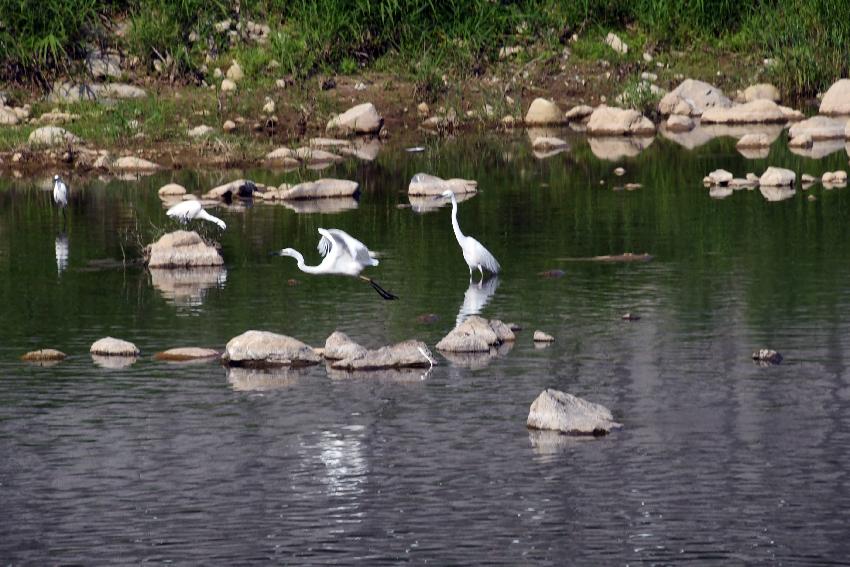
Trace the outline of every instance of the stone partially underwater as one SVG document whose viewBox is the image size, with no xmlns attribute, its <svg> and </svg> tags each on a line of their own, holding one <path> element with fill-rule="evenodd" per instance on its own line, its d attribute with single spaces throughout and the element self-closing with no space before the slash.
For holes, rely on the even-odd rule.
<svg viewBox="0 0 850 567">
<path fill-rule="evenodd" d="M 527 428 L 543 430 L 552 430 L 571 435 L 604 435 L 623 426 L 614 420 L 610 410 L 603 406 L 554 389 L 546 389 L 538 396 L 531 405 L 527 421 Z"/>
</svg>

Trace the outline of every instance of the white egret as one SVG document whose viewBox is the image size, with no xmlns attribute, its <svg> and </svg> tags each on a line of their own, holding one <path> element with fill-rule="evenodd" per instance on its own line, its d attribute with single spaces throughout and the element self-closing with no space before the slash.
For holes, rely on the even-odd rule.
<svg viewBox="0 0 850 567">
<path fill-rule="evenodd" d="M 390 300 L 399 298 L 382 288 L 379 284 L 370 278 L 359 275 L 366 266 L 377 266 L 379 262 L 363 243 L 341 230 L 319 228 L 318 231 L 322 236 L 317 247 L 324 259 L 318 266 L 306 266 L 303 255 L 290 247 L 270 253 L 274 255 L 291 257 L 296 259 L 298 268 L 305 273 L 314 274 L 345 275 L 355 277 L 367 282 L 385 299 Z"/>
<path fill-rule="evenodd" d="M 189 221 L 198 219 L 210 221 L 218 225 L 223 230 L 227 229 L 224 221 L 206 212 L 199 201 L 193 200 L 188 200 L 180 203 L 169 208 L 166 214 L 170 217 L 177 219 L 183 223 L 188 223 Z"/>
<path fill-rule="evenodd" d="M 452 224 L 455 236 L 462 250 L 463 257 L 469 268 L 471 279 L 473 270 L 477 268 L 480 272 L 483 281 L 485 268 L 493 274 L 497 274 L 500 270 L 500 265 L 494 256 L 477 240 L 470 236 L 466 236 L 461 232 L 457 218 L 457 200 L 454 194 L 450 189 L 441 194 L 441 198 L 450 198 L 452 206 Z"/>
<path fill-rule="evenodd" d="M 68 204 L 68 189 L 66 185 L 58 174 L 53 177 L 53 199 L 57 206 L 59 206 L 62 212 L 64 219 L 65 215 L 65 209 Z"/>
</svg>

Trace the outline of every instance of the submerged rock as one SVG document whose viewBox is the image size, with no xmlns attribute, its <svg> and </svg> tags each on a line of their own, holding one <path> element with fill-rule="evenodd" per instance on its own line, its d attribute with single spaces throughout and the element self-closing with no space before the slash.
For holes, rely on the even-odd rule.
<svg viewBox="0 0 850 567">
<path fill-rule="evenodd" d="M 648 119 L 635 110 L 611 107 L 603 105 L 596 108 L 591 115 L 587 125 L 587 133 L 593 135 L 650 135 L 655 133 L 655 125 Z"/>
<path fill-rule="evenodd" d="M 269 366 L 302 366 L 320 363 L 320 357 L 312 348 L 298 340 L 288 336 L 264 331 L 251 330 L 231 339 L 227 344 L 221 360 L 226 364 L 232 366 L 262 367 Z"/>
<path fill-rule="evenodd" d="M 339 115 L 333 117 L 326 126 L 326 130 L 337 132 L 342 135 L 361 134 L 376 134 L 380 132 L 384 121 L 372 103 L 364 103 L 354 107 Z"/>
<path fill-rule="evenodd" d="M 66 354 L 58 350 L 47 348 L 45 349 L 41 349 L 29 352 L 21 356 L 21 361 L 32 362 L 59 361 L 66 358 Z"/>
<path fill-rule="evenodd" d="M 559 431 L 566 434 L 583 435 L 603 435 L 608 433 L 612 430 L 622 428 L 621 424 L 614 421 L 610 410 L 603 406 L 554 389 L 546 389 L 538 396 L 531 405 L 527 421 L 527 428 Z"/>
<path fill-rule="evenodd" d="M 408 340 L 390 346 L 386 346 L 375 350 L 365 350 L 332 363 L 332 368 L 337 369 L 357 371 L 376 370 L 395 368 L 426 367 L 433 366 L 435 362 L 425 342 L 414 340 Z"/>
<path fill-rule="evenodd" d="M 819 112 L 823 114 L 838 115 L 850 115 L 850 79 L 847 78 L 836 81 L 825 93 L 820 105 Z"/>
<path fill-rule="evenodd" d="M 732 106 L 732 102 L 721 90 L 706 82 L 691 79 L 687 79 L 660 100 L 658 107 L 659 112 L 664 115 L 677 114 L 692 116 L 700 116 L 708 109 L 717 107 L 726 108 Z"/>
<path fill-rule="evenodd" d="M 547 99 L 541 98 L 536 98 L 531 104 L 525 116 L 525 123 L 528 125 L 538 125 L 561 124 L 566 122 L 565 115 L 555 103 Z"/>
<path fill-rule="evenodd" d="M 154 356 L 155 359 L 163 361 L 182 362 L 187 361 L 217 358 L 222 354 L 219 351 L 207 348 L 191 347 L 179 347 L 156 353 Z"/>
<path fill-rule="evenodd" d="M 452 352 L 489 352 L 492 347 L 497 347 L 503 343 L 515 340 L 515 335 L 504 323 L 498 320 L 489 321 L 477 315 L 471 315 L 446 335 L 436 346 L 437 350 Z"/>
<path fill-rule="evenodd" d="M 140 351 L 133 343 L 123 340 L 110 337 L 105 337 L 94 342 L 90 348 L 90 353 L 94 355 L 107 356 L 115 356 L 134 357 L 139 355 Z"/>
<path fill-rule="evenodd" d="M 330 360 L 337 360 L 360 357 L 367 352 L 367 349 L 349 338 L 344 332 L 336 331 L 326 339 L 323 356 Z"/>
<path fill-rule="evenodd" d="M 209 266 L 218 266 L 223 264 L 223 259 L 217 249 L 204 241 L 197 232 L 191 231 L 178 230 L 164 235 L 154 243 L 145 249 L 145 255 L 148 268 L 183 268 Z"/>
<path fill-rule="evenodd" d="M 477 182 L 472 180 L 456 179 L 452 179 L 444 180 L 435 176 L 423 173 L 417 173 L 411 179 L 408 190 L 408 195 L 419 196 L 438 196 L 446 190 L 450 190 L 457 195 L 458 194 L 473 193 L 477 192 Z"/>
</svg>

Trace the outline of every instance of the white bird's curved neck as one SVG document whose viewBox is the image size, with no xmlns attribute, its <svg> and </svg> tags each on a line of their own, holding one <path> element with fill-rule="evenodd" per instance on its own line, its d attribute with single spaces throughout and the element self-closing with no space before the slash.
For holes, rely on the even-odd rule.
<svg viewBox="0 0 850 567">
<path fill-rule="evenodd" d="M 453 193 L 451 199 L 452 209 L 452 213 L 451 217 L 454 233 L 458 242 L 461 242 L 465 237 L 460 228 L 457 217 L 458 206 L 457 205 L 457 201 Z"/>
<path fill-rule="evenodd" d="M 310 266 L 306 265 L 303 255 L 296 251 L 292 251 L 292 257 L 296 258 L 298 269 L 306 273 L 315 274 L 320 273 L 320 266 Z"/>
<path fill-rule="evenodd" d="M 202 209 L 197 213 L 196 217 L 205 220 L 212 222 L 220 226 L 224 223 L 222 220 L 206 212 L 206 211 Z"/>
</svg>

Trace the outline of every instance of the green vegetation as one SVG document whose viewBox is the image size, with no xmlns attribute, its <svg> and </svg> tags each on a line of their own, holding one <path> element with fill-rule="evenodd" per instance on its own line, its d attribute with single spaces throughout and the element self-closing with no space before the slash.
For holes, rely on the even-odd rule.
<svg viewBox="0 0 850 567">
<path fill-rule="evenodd" d="M 302 79 L 317 73 L 353 74 L 364 67 L 410 73 L 427 98 L 441 88 L 436 79 L 446 72 L 479 75 L 497 62 L 499 48 L 508 45 L 532 46 L 532 52 L 554 59 L 575 33 L 580 39 L 573 49 L 577 58 L 639 61 L 640 49 L 695 51 L 702 47 L 737 55 L 774 58 L 769 77 L 790 94 L 811 95 L 850 71 L 850 4 L 844 0 L 761 0 L 753 2 L 730 0 L 586 0 L 575 2 L 552 0 L 428 0 L 244 0 L 239 8 L 221 0 L 5 0 L 0 3 L 0 80 L 45 85 L 52 76 L 79 72 L 87 48 L 115 43 L 137 56 L 148 70 L 165 67 L 171 80 L 199 81 L 199 70 L 210 55 L 214 60 L 238 53 L 249 77 L 273 59 L 280 63 L 280 72 Z M 621 59 L 598 42 L 611 29 L 629 37 L 633 50 Z M 266 22 L 272 30 L 264 45 L 249 44 L 245 30 L 247 21 Z M 229 18 L 235 25 L 229 30 L 216 29 L 215 23 Z M 124 30 L 120 37 L 111 32 Z"/>
</svg>

